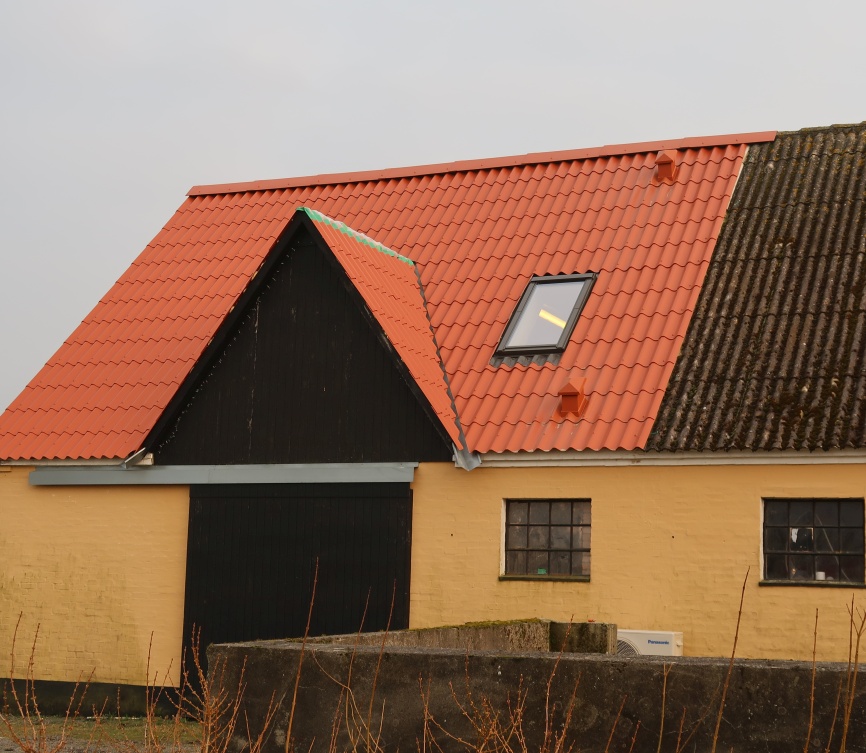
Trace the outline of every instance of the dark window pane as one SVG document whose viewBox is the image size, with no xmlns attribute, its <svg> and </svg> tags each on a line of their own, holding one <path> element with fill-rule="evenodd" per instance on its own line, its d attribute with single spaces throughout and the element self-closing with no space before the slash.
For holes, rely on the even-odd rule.
<svg viewBox="0 0 866 753">
<path fill-rule="evenodd" d="M 541 524 L 545 524 L 549 523 L 549 517 L 550 507 L 549 503 L 545 501 L 546 502 L 530 502 L 530 523 Z"/>
<path fill-rule="evenodd" d="M 527 556 L 526 552 L 511 551 L 506 553 L 506 574 L 526 574 L 527 562 Z"/>
<path fill-rule="evenodd" d="M 549 549 L 549 527 L 545 526 L 529 526 L 528 543 L 529 548 L 534 549 Z"/>
<path fill-rule="evenodd" d="M 552 552 L 550 556 L 550 574 L 555 575 L 570 575 L 570 563 L 571 555 L 567 550 L 563 552 Z"/>
<path fill-rule="evenodd" d="M 505 553 L 505 574 L 514 575 L 549 576 L 589 575 L 589 553 L 591 538 L 589 500 L 506 500 Z M 584 525 L 574 525 L 574 520 L 586 521 Z"/>
<path fill-rule="evenodd" d="M 787 545 L 789 537 L 789 529 L 786 527 L 773 527 L 765 529 L 764 540 L 764 547 L 766 552 L 783 552 L 787 550 Z"/>
<path fill-rule="evenodd" d="M 814 561 L 812 555 L 788 555 L 788 562 L 790 579 L 795 580 L 814 580 Z"/>
<path fill-rule="evenodd" d="M 789 502 L 789 525 L 792 527 L 807 526 L 811 526 L 813 522 L 813 505 L 811 500 L 793 500 Z"/>
<path fill-rule="evenodd" d="M 815 526 L 837 526 L 839 517 L 839 502 L 835 500 L 820 500 L 815 502 Z"/>
<path fill-rule="evenodd" d="M 528 502 L 518 502 L 509 502 L 507 506 L 507 522 L 515 524 L 526 524 L 528 521 Z"/>
<path fill-rule="evenodd" d="M 590 540 L 591 530 L 589 526 L 577 526 L 572 528 L 572 545 L 574 549 L 590 549 Z"/>
<path fill-rule="evenodd" d="M 572 575 L 590 576 L 590 552 L 576 552 L 572 554 Z"/>
<path fill-rule="evenodd" d="M 769 580 L 788 580 L 788 574 L 785 555 L 766 555 L 765 560 L 765 578 Z"/>
<path fill-rule="evenodd" d="M 834 581 L 839 580 L 839 572 L 838 557 L 831 555 L 820 555 L 816 557 L 816 571 L 815 575 L 817 581 L 825 580 L 828 581 Z M 823 578 L 820 576 L 823 572 Z"/>
<path fill-rule="evenodd" d="M 836 552 L 839 548 L 839 530 L 836 528 L 815 528 L 815 550 L 819 552 Z"/>
<path fill-rule="evenodd" d="M 527 545 L 527 526 L 508 526 L 506 533 L 506 549 L 525 549 Z"/>
<path fill-rule="evenodd" d="M 839 580 L 849 582 L 860 583 L 864 583 L 864 558 L 861 556 L 840 556 L 840 576 Z"/>
<path fill-rule="evenodd" d="M 528 552 L 528 567 L 527 569 L 529 574 L 542 575 L 548 574 L 548 552 Z"/>
<path fill-rule="evenodd" d="M 550 529 L 550 549 L 571 549 L 571 528 L 568 526 L 552 526 Z"/>
<path fill-rule="evenodd" d="M 765 514 L 764 519 L 765 525 L 788 526 L 788 503 L 784 501 L 769 500 L 765 502 Z"/>
<path fill-rule="evenodd" d="M 571 521 L 571 502 L 553 502 L 551 506 L 551 524 L 568 525 Z"/>
<path fill-rule="evenodd" d="M 864 549 L 864 530 L 861 528 L 844 528 L 839 529 L 840 539 L 840 550 L 849 553 L 863 553 Z"/>
<path fill-rule="evenodd" d="M 591 521 L 590 518 L 590 503 L 587 501 L 582 501 L 573 503 L 573 513 L 572 522 L 575 524 L 589 525 Z"/>
<path fill-rule="evenodd" d="M 810 527 L 792 527 L 790 530 L 790 551 L 795 552 L 802 552 L 813 551 L 813 529 Z"/>
<path fill-rule="evenodd" d="M 858 526 L 862 527 L 864 523 L 864 506 L 862 500 L 845 500 L 840 502 L 840 525 L 847 526 Z"/>
</svg>

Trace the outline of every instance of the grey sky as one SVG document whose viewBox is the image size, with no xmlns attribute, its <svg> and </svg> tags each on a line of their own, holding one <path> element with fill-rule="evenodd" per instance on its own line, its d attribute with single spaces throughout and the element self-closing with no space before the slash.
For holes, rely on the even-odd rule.
<svg viewBox="0 0 866 753">
<path fill-rule="evenodd" d="M 495 0 L 268 2 L 126 0 L 0 2 L 0 410 L 20 391 L 167 220 L 192 185 L 386 167 L 676 137 L 815 126 L 866 120 L 862 31 L 866 23 L 866 2 L 657 2 L 638 0 L 599 3 Z"/>
</svg>

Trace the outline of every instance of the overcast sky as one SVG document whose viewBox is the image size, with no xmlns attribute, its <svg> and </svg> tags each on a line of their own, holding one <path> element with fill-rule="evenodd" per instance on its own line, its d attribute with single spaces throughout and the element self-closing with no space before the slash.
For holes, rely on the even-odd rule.
<svg viewBox="0 0 866 753">
<path fill-rule="evenodd" d="M 191 185 L 388 167 L 658 139 L 763 130 L 784 130 L 866 120 L 866 58 L 863 53 L 866 2 L 665 2 L 642 0 L 612 2 L 479 0 L 306 2 L 145 0 L 0 1 L 0 409 L 9 404 L 179 206 Z"/>
</svg>

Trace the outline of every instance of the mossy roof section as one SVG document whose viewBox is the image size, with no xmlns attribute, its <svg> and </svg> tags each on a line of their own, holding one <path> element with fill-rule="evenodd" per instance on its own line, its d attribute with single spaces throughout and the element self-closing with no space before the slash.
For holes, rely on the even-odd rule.
<svg viewBox="0 0 866 753">
<path fill-rule="evenodd" d="M 686 337 L 646 449 L 654 450 L 834 450 L 866 447 L 866 123 L 780 133 L 775 142 L 751 146 Z"/>
</svg>

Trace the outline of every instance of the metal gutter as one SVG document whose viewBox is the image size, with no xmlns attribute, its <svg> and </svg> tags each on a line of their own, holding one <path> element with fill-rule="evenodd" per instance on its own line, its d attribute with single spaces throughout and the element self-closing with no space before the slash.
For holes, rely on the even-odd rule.
<svg viewBox="0 0 866 753">
<path fill-rule="evenodd" d="M 455 466 L 463 469 L 467 471 L 473 470 L 482 464 L 481 454 L 465 449 L 459 449 L 456 444 L 452 446 L 454 455 L 454 460 Z M 462 436 L 462 427 L 461 429 L 461 438 Z"/>
<path fill-rule="evenodd" d="M 504 467 L 552 467 L 697 466 L 738 465 L 815 465 L 866 464 L 866 449 L 836 450 L 818 452 L 782 451 L 760 452 L 737 451 L 725 452 L 675 452 L 577 451 L 546 451 L 507 453 L 486 453 L 481 456 L 482 466 L 487 468 Z"/>
<path fill-rule="evenodd" d="M 403 483 L 413 481 L 417 463 L 370 463 L 352 464 L 346 463 L 300 464 L 211 465 L 195 466 L 189 465 L 110 467 L 83 466 L 79 467 L 38 467 L 29 474 L 29 483 L 34 486 L 167 485 L 218 484 L 249 484 L 254 483 L 277 484 L 308 483 Z"/>
</svg>

